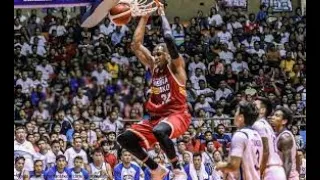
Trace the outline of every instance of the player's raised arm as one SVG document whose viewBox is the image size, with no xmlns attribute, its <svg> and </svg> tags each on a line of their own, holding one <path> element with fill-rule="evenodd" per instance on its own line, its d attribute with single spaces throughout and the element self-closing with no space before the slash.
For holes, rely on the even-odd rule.
<svg viewBox="0 0 320 180">
<path fill-rule="evenodd" d="M 150 68 L 153 69 L 153 61 L 152 56 L 150 52 L 147 48 L 143 46 L 143 43 L 146 25 L 149 17 L 149 15 L 147 15 L 141 17 L 138 25 L 134 33 L 133 39 L 131 45 L 131 47 L 134 53 L 140 61 L 141 63 Z"/>
<path fill-rule="evenodd" d="M 293 141 L 294 141 L 289 134 L 284 134 L 284 135 L 280 137 L 278 144 L 279 150 L 281 152 L 281 156 L 280 156 L 283 162 L 283 166 L 287 177 L 289 177 L 291 172 L 293 163 L 292 160 L 292 156 L 291 151 L 293 147 Z"/>
<path fill-rule="evenodd" d="M 183 59 L 180 55 L 174 39 L 170 25 L 165 15 L 164 9 L 164 5 L 163 7 L 162 3 L 158 10 L 158 12 L 161 18 L 162 22 L 162 27 L 164 39 L 166 45 L 170 56 L 171 58 L 171 64 L 174 65 L 174 68 L 184 67 L 185 65 L 185 63 Z"/>
</svg>

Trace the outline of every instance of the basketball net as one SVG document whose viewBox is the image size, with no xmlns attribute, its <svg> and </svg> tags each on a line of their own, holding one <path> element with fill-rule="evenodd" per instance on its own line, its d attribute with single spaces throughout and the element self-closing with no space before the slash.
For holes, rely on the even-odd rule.
<svg viewBox="0 0 320 180">
<path fill-rule="evenodd" d="M 147 14 L 151 13 L 157 10 L 160 3 L 158 0 L 120 0 L 119 3 L 126 3 L 130 5 L 131 12 L 132 16 L 143 16 Z"/>
</svg>

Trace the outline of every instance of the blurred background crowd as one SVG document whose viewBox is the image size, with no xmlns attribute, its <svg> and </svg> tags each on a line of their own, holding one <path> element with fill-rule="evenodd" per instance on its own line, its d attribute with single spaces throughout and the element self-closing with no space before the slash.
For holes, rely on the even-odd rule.
<svg viewBox="0 0 320 180">
<path fill-rule="evenodd" d="M 138 19 L 133 19 L 125 26 L 117 27 L 107 18 L 99 25 L 91 29 L 80 28 L 80 15 L 72 15 L 63 9 L 47 9 L 46 16 L 40 18 L 38 10 L 30 10 L 27 15 L 17 8 L 14 19 L 14 102 L 15 140 L 21 142 L 25 139 L 32 144 L 31 149 L 37 155 L 29 158 L 15 160 L 16 168 L 21 168 L 22 161 L 26 170 L 33 170 L 33 163 L 39 172 L 55 165 L 61 154 L 65 155 L 68 167 L 74 167 L 74 157 L 71 152 L 72 148 L 81 150 L 83 163 L 98 162 L 100 155 L 97 147 L 102 149 L 102 161 L 106 162 L 109 176 L 116 176 L 115 167 L 121 164 L 135 163 L 141 168 L 140 179 L 149 179 L 144 166 L 120 148 L 116 141 L 116 136 L 134 123 L 149 117 L 143 106 L 148 96 L 151 73 L 136 58 L 130 48 L 130 44 Z M 269 16 L 267 7 L 262 5 L 259 12 L 249 14 L 240 10 L 216 5 L 208 12 L 199 11 L 189 22 L 182 21 L 176 16 L 171 24 L 176 43 L 187 64 L 186 69 L 188 74 L 187 89 L 189 109 L 194 118 L 187 132 L 180 138 L 175 141 L 180 161 L 186 165 L 193 164 L 198 173 L 202 167 L 214 169 L 214 164 L 227 158 L 232 134 L 235 130 L 233 119 L 236 104 L 241 101 L 253 101 L 257 95 L 269 98 L 275 108 L 280 105 L 290 108 L 296 117 L 290 128 L 293 133 L 302 159 L 305 159 L 306 69 L 306 18 L 297 7 L 293 13 L 284 13 L 279 16 Z M 153 15 L 146 31 L 144 45 L 150 49 L 163 40 L 161 34 L 159 17 Z M 169 165 L 168 160 L 157 143 L 149 152 L 152 157 L 165 165 Z M 38 168 L 37 163 L 42 163 Z"/>
</svg>

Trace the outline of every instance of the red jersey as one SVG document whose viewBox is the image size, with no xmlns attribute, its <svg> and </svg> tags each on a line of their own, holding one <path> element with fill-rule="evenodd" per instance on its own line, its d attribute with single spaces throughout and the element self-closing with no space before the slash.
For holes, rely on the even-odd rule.
<svg viewBox="0 0 320 180">
<path fill-rule="evenodd" d="M 151 115 L 154 116 L 166 117 L 172 114 L 188 112 L 187 101 L 187 97 L 186 90 L 185 86 L 180 84 L 175 77 L 171 71 L 168 64 L 164 69 L 155 68 L 153 72 L 151 84 L 151 94 L 146 104 L 146 108 Z"/>
</svg>

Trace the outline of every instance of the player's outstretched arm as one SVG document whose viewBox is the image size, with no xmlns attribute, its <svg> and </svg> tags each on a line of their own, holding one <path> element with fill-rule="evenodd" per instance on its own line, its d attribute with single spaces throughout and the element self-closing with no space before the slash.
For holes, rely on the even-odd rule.
<svg viewBox="0 0 320 180">
<path fill-rule="evenodd" d="M 153 63 L 152 56 L 150 52 L 147 48 L 143 46 L 143 43 L 146 25 L 149 17 L 149 15 L 147 15 L 141 17 L 138 25 L 134 33 L 133 39 L 131 45 L 131 47 L 133 51 L 142 64 L 153 69 Z"/>
<path fill-rule="evenodd" d="M 280 137 L 278 146 L 282 156 L 281 157 L 283 162 L 283 166 L 287 177 L 289 177 L 291 170 L 293 162 L 292 161 L 292 157 L 291 150 L 293 147 L 293 141 L 294 141 L 289 134 L 285 134 Z"/>
<path fill-rule="evenodd" d="M 242 158 L 241 157 L 231 156 L 228 162 L 221 162 L 217 163 L 216 168 L 218 170 L 220 170 L 225 173 L 237 171 L 240 167 L 241 162 Z"/>
<path fill-rule="evenodd" d="M 162 21 L 162 25 L 164 40 L 166 44 L 170 56 L 172 61 L 171 64 L 173 64 L 176 68 L 181 67 L 185 68 L 185 63 L 183 59 L 180 55 L 174 39 L 170 25 L 165 15 L 164 11 L 164 7 L 165 6 L 161 5 L 158 10 L 158 12 L 160 16 Z"/>
</svg>

